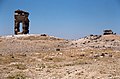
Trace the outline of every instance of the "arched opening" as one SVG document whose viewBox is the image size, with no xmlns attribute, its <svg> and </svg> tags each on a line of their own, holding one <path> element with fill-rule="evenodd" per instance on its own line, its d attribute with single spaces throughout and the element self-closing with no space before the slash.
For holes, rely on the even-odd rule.
<svg viewBox="0 0 120 79">
<path fill-rule="evenodd" d="M 23 31 L 22 27 L 22 23 L 20 23 L 20 27 L 19 28 L 21 33 Z"/>
</svg>

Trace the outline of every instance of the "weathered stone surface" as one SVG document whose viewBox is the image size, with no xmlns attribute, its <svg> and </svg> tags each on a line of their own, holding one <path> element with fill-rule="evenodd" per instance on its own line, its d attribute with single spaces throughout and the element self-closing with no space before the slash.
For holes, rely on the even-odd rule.
<svg viewBox="0 0 120 79">
<path fill-rule="evenodd" d="M 112 30 L 104 30 L 103 33 L 104 31 L 103 35 L 111 35 L 116 34 L 115 32 L 114 34 Z"/>
<path fill-rule="evenodd" d="M 28 20 L 29 13 L 21 10 L 16 10 L 14 16 L 14 24 L 15 22 L 14 28 L 14 32 L 16 35 L 19 34 L 28 34 L 29 32 L 29 18 Z M 22 23 L 22 32 L 20 32 L 20 23 Z"/>
</svg>

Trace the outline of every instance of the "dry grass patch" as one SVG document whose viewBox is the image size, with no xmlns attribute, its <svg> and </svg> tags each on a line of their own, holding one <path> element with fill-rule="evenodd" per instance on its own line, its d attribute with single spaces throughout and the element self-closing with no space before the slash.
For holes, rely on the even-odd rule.
<svg viewBox="0 0 120 79">
<path fill-rule="evenodd" d="M 89 58 L 84 58 L 80 59 L 75 59 L 69 62 L 64 64 L 63 66 L 71 66 L 80 65 L 91 64 L 93 60 Z"/>
<path fill-rule="evenodd" d="M 17 64 L 12 64 L 8 67 L 13 67 L 20 70 L 24 70 L 28 68 L 27 67 L 25 64 L 19 63 L 15 63 Z"/>
<path fill-rule="evenodd" d="M 47 36 L 27 36 L 25 37 L 21 37 L 17 39 L 22 40 L 32 40 L 30 41 L 35 40 L 61 40 L 61 39 L 53 37 Z"/>
<path fill-rule="evenodd" d="M 19 59 L 16 59 L 12 56 L 2 56 L 4 57 L 0 57 L 0 64 L 8 64 L 12 62 L 19 61 Z"/>
<path fill-rule="evenodd" d="M 66 59 L 59 57 L 45 57 L 47 58 L 43 59 L 44 61 L 51 62 L 61 62 Z"/>
<path fill-rule="evenodd" d="M 47 64 L 47 68 L 57 68 L 64 67 L 62 65 L 58 64 L 50 63 L 52 64 Z"/>
<path fill-rule="evenodd" d="M 17 73 L 17 74 L 10 75 L 6 78 L 9 79 L 26 79 L 26 76 L 25 75 L 21 73 Z"/>
</svg>

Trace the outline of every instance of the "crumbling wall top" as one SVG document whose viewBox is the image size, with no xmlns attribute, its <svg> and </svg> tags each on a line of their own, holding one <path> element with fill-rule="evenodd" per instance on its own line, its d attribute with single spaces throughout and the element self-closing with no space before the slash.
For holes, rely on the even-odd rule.
<svg viewBox="0 0 120 79">
<path fill-rule="evenodd" d="M 112 30 L 104 30 L 103 33 L 104 31 L 103 35 L 112 35 L 116 34 L 115 32 L 114 34 Z"/>
<path fill-rule="evenodd" d="M 19 10 L 19 9 L 15 11 L 15 15 L 23 15 L 28 16 L 30 14 L 28 12 L 21 10 Z"/>
</svg>

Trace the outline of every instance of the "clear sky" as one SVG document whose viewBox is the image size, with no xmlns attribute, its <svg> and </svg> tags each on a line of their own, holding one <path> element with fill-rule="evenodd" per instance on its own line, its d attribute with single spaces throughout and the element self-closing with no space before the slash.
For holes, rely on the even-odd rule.
<svg viewBox="0 0 120 79">
<path fill-rule="evenodd" d="M 102 31 L 105 29 L 111 29 L 118 34 L 120 34 L 120 0 L 0 0 L 0 35 L 7 35 L 14 34 L 13 27 L 14 29 L 14 11 L 18 9 L 24 10 L 29 12 L 30 14 L 29 18 L 30 20 L 30 34 L 39 34 L 44 33 L 58 37 L 69 39 L 75 39 L 91 34 L 102 34 Z"/>
</svg>

